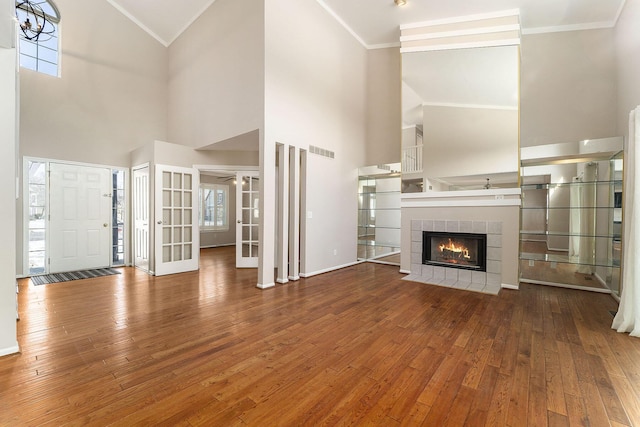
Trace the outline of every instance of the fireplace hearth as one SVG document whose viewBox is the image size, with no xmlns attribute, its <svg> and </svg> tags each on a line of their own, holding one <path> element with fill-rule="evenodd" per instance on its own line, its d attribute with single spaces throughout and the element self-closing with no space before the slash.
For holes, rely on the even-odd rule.
<svg viewBox="0 0 640 427">
<path fill-rule="evenodd" d="M 423 231 L 423 240 L 422 263 L 426 265 L 431 265 L 470 270 L 482 272 L 486 272 L 487 261 L 486 256 L 487 238 L 487 234 L 448 232 L 439 232 Z"/>
</svg>

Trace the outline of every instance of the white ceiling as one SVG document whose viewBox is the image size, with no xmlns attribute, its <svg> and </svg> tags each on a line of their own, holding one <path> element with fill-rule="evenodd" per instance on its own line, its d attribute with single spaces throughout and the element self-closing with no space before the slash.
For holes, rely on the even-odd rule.
<svg viewBox="0 0 640 427">
<path fill-rule="evenodd" d="M 609 27 L 614 25 L 625 0 L 408 0 L 407 5 L 400 7 L 396 6 L 393 0 L 316 0 L 347 28 L 366 47 L 377 47 L 397 43 L 399 39 L 399 25 L 404 24 L 512 9 L 520 9 L 523 33 L 532 32 L 555 31 L 562 29 L 575 29 Z M 216 0 L 106 0 L 139 25 L 167 47 Z"/>
</svg>

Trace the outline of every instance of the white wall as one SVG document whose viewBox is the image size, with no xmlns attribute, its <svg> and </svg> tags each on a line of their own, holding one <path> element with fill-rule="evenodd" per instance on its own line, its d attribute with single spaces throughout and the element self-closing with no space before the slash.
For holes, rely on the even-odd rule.
<svg viewBox="0 0 640 427">
<path fill-rule="evenodd" d="M 535 145 L 616 136 L 616 81 L 614 39 L 614 29 L 593 30 L 549 33 L 522 36 L 521 77 L 521 145 L 525 147 Z"/>
<path fill-rule="evenodd" d="M 12 208 L 16 203 L 16 74 L 16 49 L 7 48 L 0 45 L 0 110 L 0 180 L 3 184 L 0 188 L 0 202 L 4 207 L 0 212 L 0 220 L 8 232 L 3 236 L 3 243 L 0 247 L 0 356 L 18 351 L 16 332 L 16 284 L 15 277 L 16 247 L 15 243 L 16 213 Z M 0 16 L 0 41 L 6 41 L 12 31 L 12 25 L 11 15 L 3 13 Z M 7 3 L 13 3 L 6 0 L 1 0 L 0 11 L 5 11 L 9 10 Z"/>
<path fill-rule="evenodd" d="M 257 129 L 262 129 L 264 112 L 264 11 L 263 0 L 217 0 L 169 47 L 169 123 L 168 140 L 177 143 L 194 147 L 200 147 Z"/>
<path fill-rule="evenodd" d="M 615 29 L 615 50 L 617 62 L 617 94 L 618 98 L 617 119 L 617 135 L 628 136 L 628 116 L 630 111 L 640 104 L 640 83 L 638 79 L 640 75 L 640 33 L 637 26 L 640 21 L 640 0 L 627 0 Z"/>
<path fill-rule="evenodd" d="M 367 98 L 366 102 L 367 124 L 366 136 L 367 140 L 367 147 L 365 165 L 372 165 L 399 162 L 401 157 L 401 138 L 402 112 L 400 91 L 401 85 L 401 57 L 399 48 L 374 49 L 367 51 Z"/>
<path fill-rule="evenodd" d="M 121 166 L 129 166 L 129 151 L 157 139 L 166 140 L 167 104 L 167 49 L 105 1 L 99 0 L 74 1 L 70 0 L 55 0 L 61 15 L 61 77 L 57 78 L 28 70 L 21 70 L 21 155 Z"/>
<path fill-rule="evenodd" d="M 306 148 L 313 145 L 335 151 L 335 160 L 308 153 L 306 186 L 307 194 L 305 244 L 306 263 L 301 268 L 301 273 L 311 273 L 357 261 L 357 168 L 365 163 L 366 113 L 365 101 L 367 66 L 367 51 L 314 0 L 301 0 L 294 2 L 282 0 L 267 0 L 265 11 L 266 30 L 265 73 L 265 121 L 264 152 L 267 168 L 275 162 L 275 144 L 279 143 Z M 266 184 L 274 182 L 274 176 L 266 176 Z M 266 223 L 274 222 L 272 218 L 265 218 Z"/>
</svg>

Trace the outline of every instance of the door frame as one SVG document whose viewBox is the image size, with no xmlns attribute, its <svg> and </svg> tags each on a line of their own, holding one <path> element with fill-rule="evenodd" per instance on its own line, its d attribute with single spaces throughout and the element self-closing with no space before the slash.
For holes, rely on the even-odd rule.
<svg viewBox="0 0 640 427">
<path fill-rule="evenodd" d="M 46 172 L 45 179 L 45 211 L 48 216 L 50 203 L 49 198 L 49 179 L 50 163 L 67 164 L 69 165 L 102 168 L 107 168 L 111 170 L 119 170 L 124 172 L 125 178 L 124 188 L 125 192 L 124 203 L 125 219 L 124 223 L 125 227 L 124 242 L 124 266 L 130 265 L 130 206 L 129 197 L 130 175 L 130 169 L 126 167 L 102 164 L 29 156 L 23 156 L 22 161 L 22 171 L 21 176 L 22 180 L 21 191 L 19 195 L 22 199 L 22 213 L 21 217 L 22 223 L 22 263 L 21 268 L 17 276 L 19 278 L 29 277 L 36 274 L 31 274 L 29 270 L 29 175 L 28 162 L 35 162 L 44 163 Z M 45 221 L 45 260 L 50 252 L 49 243 L 49 237 L 48 221 Z M 109 254 L 113 246 L 113 242 L 112 233 L 109 233 Z M 45 261 L 45 271 L 37 274 L 49 274 L 49 265 Z M 111 256 L 109 266 L 113 266 L 113 260 Z M 16 191 L 21 187 L 16 183 Z"/>
<path fill-rule="evenodd" d="M 228 175 L 247 172 L 255 172 L 259 174 L 259 169 L 260 169 L 258 165 L 253 166 L 241 165 L 228 165 L 206 164 L 197 164 L 192 166 L 200 173 L 209 171 L 210 172 L 222 172 L 230 174 Z M 235 228 L 237 225 L 237 218 L 239 213 L 236 211 L 236 218 L 233 219 L 233 225 Z M 231 228 L 232 219 L 229 217 L 229 225 Z M 236 266 L 238 261 L 237 256 L 236 257 Z M 261 254 L 258 255 L 258 261 L 260 258 Z M 238 202 L 236 199 L 236 205 Z M 236 240 L 236 246 L 238 243 Z"/>
<path fill-rule="evenodd" d="M 131 217 L 131 229 L 127 236 L 131 236 L 131 265 L 134 267 L 151 274 L 151 267 L 152 241 L 151 237 L 152 231 L 153 213 L 152 198 L 152 176 L 150 163 L 148 162 L 134 166 L 131 173 L 131 207 L 127 212 Z M 136 264 L 136 246 L 137 242 L 136 235 L 136 219 L 135 214 L 137 198 L 137 194 L 135 184 L 135 176 L 137 172 L 144 169 L 147 169 L 147 183 L 146 200 L 145 200 L 148 218 L 147 231 L 147 263 L 145 268 Z"/>
</svg>

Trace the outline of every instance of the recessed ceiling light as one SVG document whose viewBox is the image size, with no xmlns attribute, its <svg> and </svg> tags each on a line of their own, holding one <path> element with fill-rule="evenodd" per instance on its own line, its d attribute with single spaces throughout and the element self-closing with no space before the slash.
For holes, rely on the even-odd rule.
<svg viewBox="0 0 640 427">
<path fill-rule="evenodd" d="M 396 5 L 401 6 L 402 6 L 406 5 L 407 1 L 408 0 L 394 0 Z"/>
</svg>

